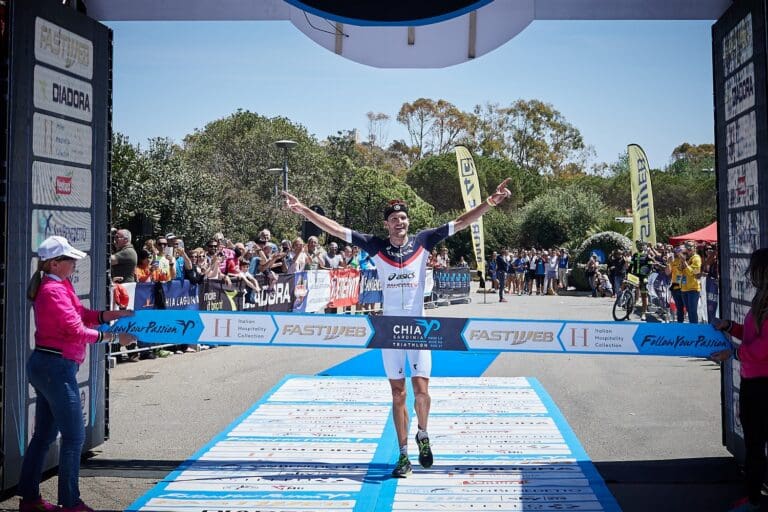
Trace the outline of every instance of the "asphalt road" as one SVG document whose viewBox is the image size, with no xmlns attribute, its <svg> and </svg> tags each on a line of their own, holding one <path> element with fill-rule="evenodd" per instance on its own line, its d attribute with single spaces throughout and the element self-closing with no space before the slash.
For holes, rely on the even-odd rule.
<svg viewBox="0 0 768 512">
<path fill-rule="evenodd" d="M 685 511 L 711 512 L 727 510 L 729 503 L 740 495 L 740 476 L 734 460 L 721 444 L 719 367 L 712 362 L 692 358 L 502 353 L 483 375 L 536 377 L 556 402 L 624 511 Z M 111 371 L 110 439 L 81 464 L 82 500 L 101 511 L 123 510 L 251 406 L 285 375 L 311 375 L 340 363 L 360 351 L 334 349 L 238 347 L 222 347 L 197 353 L 119 365 Z M 579 296 L 535 297 L 510 297 L 509 303 L 499 304 L 495 296 L 474 294 L 472 304 L 441 307 L 427 312 L 433 316 L 600 320 L 610 320 L 611 300 Z M 43 484 L 43 495 L 55 497 L 57 478 L 51 474 Z M 17 510 L 17 497 L 0 501 L 0 510 Z"/>
</svg>

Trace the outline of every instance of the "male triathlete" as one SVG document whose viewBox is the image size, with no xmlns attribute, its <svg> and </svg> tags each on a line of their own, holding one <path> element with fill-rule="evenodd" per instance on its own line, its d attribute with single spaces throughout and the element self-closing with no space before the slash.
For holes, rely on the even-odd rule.
<svg viewBox="0 0 768 512">
<path fill-rule="evenodd" d="M 292 211 L 303 216 L 317 226 L 336 237 L 358 246 L 369 253 L 375 262 L 382 290 L 383 314 L 393 316 L 424 316 L 423 294 L 427 261 L 432 248 L 442 240 L 469 226 L 492 207 L 497 205 L 511 194 L 506 187 L 508 179 L 502 182 L 487 200 L 441 227 L 422 231 L 413 236 L 408 235 L 409 220 L 407 203 L 400 200 L 391 201 L 384 207 L 384 226 L 389 236 L 385 239 L 356 232 L 342 226 L 338 223 L 311 210 L 290 193 L 284 192 L 287 207 Z M 422 467 L 429 468 L 434 461 L 427 432 L 427 425 L 431 399 L 428 392 L 428 384 L 431 371 L 431 352 L 424 350 L 383 349 L 382 354 L 385 371 L 391 387 L 393 398 L 393 416 L 398 438 L 400 453 L 398 461 L 392 475 L 396 477 L 408 477 L 413 470 L 407 454 L 407 441 L 409 417 L 406 402 L 405 371 L 406 358 L 410 367 L 415 398 L 415 408 L 418 421 L 416 440 L 419 451 L 419 461 Z"/>
</svg>

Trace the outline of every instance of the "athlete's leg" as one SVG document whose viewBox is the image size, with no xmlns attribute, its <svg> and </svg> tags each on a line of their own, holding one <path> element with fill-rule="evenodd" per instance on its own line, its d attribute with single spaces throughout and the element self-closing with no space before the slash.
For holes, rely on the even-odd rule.
<svg viewBox="0 0 768 512">
<path fill-rule="evenodd" d="M 397 380 L 391 379 L 389 381 L 392 393 L 393 401 L 393 417 L 398 440 L 398 447 L 402 448 L 407 445 L 407 440 L 409 421 L 409 417 L 406 402 L 406 393 L 405 378 Z"/>
</svg>

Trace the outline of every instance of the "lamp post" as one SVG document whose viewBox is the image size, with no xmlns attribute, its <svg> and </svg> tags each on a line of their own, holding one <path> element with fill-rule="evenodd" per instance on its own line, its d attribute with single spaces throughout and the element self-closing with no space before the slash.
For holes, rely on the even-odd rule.
<svg viewBox="0 0 768 512">
<path fill-rule="evenodd" d="M 268 173 L 272 173 L 275 177 L 274 182 L 274 196 L 279 203 L 278 175 L 278 174 L 283 172 L 283 168 L 270 168 L 266 170 Z"/>
<path fill-rule="evenodd" d="M 282 171 L 283 185 L 283 190 L 287 192 L 288 186 L 288 151 L 297 145 L 297 142 L 290 140 L 281 140 L 274 142 L 274 145 L 279 148 L 283 149 L 284 154 L 284 158 Z"/>
</svg>

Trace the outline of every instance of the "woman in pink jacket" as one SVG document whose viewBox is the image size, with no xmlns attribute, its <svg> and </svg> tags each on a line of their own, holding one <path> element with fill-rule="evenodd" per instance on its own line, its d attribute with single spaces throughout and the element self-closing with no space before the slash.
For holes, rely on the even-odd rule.
<svg viewBox="0 0 768 512">
<path fill-rule="evenodd" d="M 740 410 L 739 417 L 743 428 L 746 458 L 745 463 L 745 484 L 747 496 L 735 504 L 730 512 L 760 511 L 761 488 L 766 472 L 766 445 L 768 445 L 768 249 L 758 249 L 752 254 L 747 272 L 747 276 L 756 290 L 751 307 L 742 324 L 727 320 L 715 320 L 714 327 L 742 340 L 741 344 L 733 350 L 725 350 L 712 354 L 712 359 L 719 362 L 725 361 L 733 354 L 740 362 L 741 381 L 739 399 Z M 742 276 L 731 276 L 736 280 Z"/>
<path fill-rule="evenodd" d="M 134 335 L 123 333 L 119 335 L 97 331 L 92 326 L 132 315 L 133 311 L 96 311 L 85 308 L 80 302 L 70 281 L 76 261 L 84 257 L 84 253 L 72 247 L 64 237 L 52 236 L 43 241 L 38 250 L 38 268 L 29 283 L 26 295 L 34 301 L 35 331 L 35 348 L 27 364 L 28 379 L 37 394 L 34 431 L 23 460 L 18 488 L 21 499 L 19 507 L 20 512 L 42 511 L 87 512 L 93 510 L 80 500 L 79 485 L 79 464 L 85 433 L 76 374 L 85 357 L 85 351 L 89 343 L 120 341 L 123 346 L 137 341 Z M 43 467 L 49 447 L 60 431 L 62 437 L 59 458 L 58 500 L 61 509 L 41 498 L 39 486 Z"/>
</svg>

